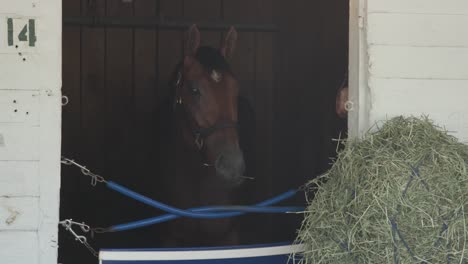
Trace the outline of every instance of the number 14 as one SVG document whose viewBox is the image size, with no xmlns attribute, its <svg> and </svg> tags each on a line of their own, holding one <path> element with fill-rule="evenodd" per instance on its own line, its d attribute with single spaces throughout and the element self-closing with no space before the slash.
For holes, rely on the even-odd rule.
<svg viewBox="0 0 468 264">
<path fill-rule="evenodd" d="M 8 46 L 12 46 L 16 44 L 17 40 L 19 42 L 29 42 L 26 44 L 30 47 L 34 47 L 37 40 L 36 34 L 35 19 L 29 19 L 22 29 L 21 29 L 19 33 L 15 31 L 14 22 L 13 18 L 9 18 L 7 19 L 8 41 Z M 19 22 L 23 22 L 24 23 L 26 21 L 17 21 Z"/>
</svg>

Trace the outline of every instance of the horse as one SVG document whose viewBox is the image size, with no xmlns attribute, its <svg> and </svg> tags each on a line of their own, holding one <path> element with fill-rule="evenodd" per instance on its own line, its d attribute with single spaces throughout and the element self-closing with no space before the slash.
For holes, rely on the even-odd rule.
<svg viewBox="0 0 468 264">
<path fill-rule="evenodd" d="M 347 117 L 348 111 L 347 105 L 348 99 L 349 88 L 348 87 L 348 78 L 347 73 L 343 81 L 338 90 L 336 97 L 335 107 L 335 111 L 338 117 L 343 119 Z"/>
<path fill-rule="evenodd" d="M 228 61 L 234 51 L 237 33 L 232 26 L 227 33 L 219 49 L 208 46 L 200 46 L 200 33 L 196 25 L 192 25 L 186 35 L 183 58 L 175 68 L 170 81 L 171 91 L 170 101 L 171 111 L 162 113 L 171 121 L 160 126 L 158 130 L 167 130 L 165 134 L 160 132 L 159 159 L 163 158 L 161 184 L 162 196 L 167 203 L 180 208 L 188 208 L 211 205 L 223 205 L 232 204 L 234 193 L 245 180 L 246 163 L 239 141 L 239 83 L 232 71 Z M 232 219 L 187 219 L 183 218 L 162 225 L 160 237 L 163 247 L 187 247 L 233 245 L 239 242 L 239 233 Z"/>
</svg>

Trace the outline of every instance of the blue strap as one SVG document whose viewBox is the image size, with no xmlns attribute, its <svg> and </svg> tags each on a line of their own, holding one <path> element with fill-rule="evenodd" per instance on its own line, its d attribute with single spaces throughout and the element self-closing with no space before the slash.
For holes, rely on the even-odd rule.
<svg viewBox="0 0 468 264">
<path fill-rule="evenodd" d="M 116 183 L 110 181 L 106 183 L 107 187 L 124 195 L 148 205 L 169 213 L 169 214 L 118 225 L 110 227 L 109 231 L 122 231 L 159 223 L 175 219 L 179 217 L 204 218 L 212 219 L 238 216 L 248 212 L 265 213 L 301 212 L 305 209 L 301 207 L 265 207 L 277 203 L 291 197 L 297 193 L 297 190 L 290 190 L 280 195 L 252 206 L 228 206 L 206 207 L 202 207 L 185 210 L 176 208 L 151 199 L 128 189 Z"/>
</svg>

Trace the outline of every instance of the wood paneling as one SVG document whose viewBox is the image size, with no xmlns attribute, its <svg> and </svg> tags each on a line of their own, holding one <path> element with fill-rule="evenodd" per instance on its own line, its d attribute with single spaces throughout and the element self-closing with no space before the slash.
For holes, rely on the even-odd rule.
<svg viewBox="0 0 468 264">
<path fill-rule="evenodd" d="M 251 32 L 238 32 L 238 40 L 236 44 L 236 48 L 233 56 L 230 61 L 231 65 L 239 80 L 241 85 L 241 95 L 247 98 L 252 103 L 254 103 L 255 79 L 255 47 L 255 33 Z M 239 14 L 243 14 L 241 19 L 246 23 L 253 23 L 256 19 L 256 9 L 252 8 L 251 3 L 256 1 L 246 0 L 239 1 L 235 0 L 223 0 L 223 18 L 227 21 L 232 21 L 239 20 Z"/>
<path fill-rule="evenodd" d="M 165 101 L 165 99 L 169 97 L 170 93 L 168 81 L 172 72 L 177 64 L 182 58 L 184 33 L 179 31 L 159 31 L 158 48 L 158 83 L 157 90 L 158 102 L 161 103 Z M 160 0 L 160 14 L 169 17 L 179 18 L 183 17 L 183 0 Z"/>
<path fill-rule="evenodd" d="M 82 73 L 82 68 L 84 69 L 83 73 L 87 72 L 95 66 L 87 62 L 86 54 L 90 51 L 82 52 L 82 48 L 88 47 L 96 44 L 91 41 L 93 35 L 90 29 L 78 27 L 65 27 L 63 31 L 62 46 L 63 64 L 62 71 L 62 77 L 63 81 L 62 90 L 63 95 L 68 98 L 68 104 L 62 108 L 62 113 L 63 117 L 62 124 L 62 155 L 68 158 L 75 159 L 87 159 L 82 153 L 86 149 L 85 144 L 88 140 L 88 135 L 98 131 L 98 127 L 92 129 L 88 125 L 88 129 L 84 130 L 83 121 L 87 121 L 88 112 L 86 112 L 88 105 L 92 105 L 92 99 L 81 97 L 88 96 L 87 90 L 89 83 L 88 76 Z M 63 219 L 75 218 L 75 212 L 83 212 L 83 202 L 87 203 L 93 200 L 87 195 L 82 195 L 83 201 L 76 199 L 86 192 L 85 180 L 77 170 L 68 166 L 62 166 L 61 196 L 60 203 L 60 218 Z M 62 228 L 59 228 L 59 260 L 65 263 L 73 259 L 84 262 L 89 261 L 89 256 L 81 254 L 80 249 L 76 248 L 75 241 L 73 237 Z M 86 11 L 82 13 L 89 13 L 91 8 L 86 5 L 79 0 L 63 1 L 63 16 L 80 16 L 83 8 Z M 87 42 L 89 43 L 82 43 L 82 39 Z M 76 215 L 79 219 L 82 216 Z"/>
<path fill-rule="evenodd" d="M 105 28 L 75 27 L 64 27 L 63 48 L 64 52 L 63 69 L 64 94 L 70 98 L 70 104 L 64 107 L 63 117 L 64 123 L 63 130 L 62 151 L 63 155 L 84 164 L 89 168 L 98 173 L 104 173 L 105 125 L 105 111 L 106 100 L 105 69 L 106 47 Z M 82 175 L 78 169 L 67 166 L 62 166 L 61 210 L 60 215 L 62 220 L 71 218 L 78 221 L 85 221 L 89 224 L 94 226 L 98 223 L 102 195 L 90 186 L 90 179 Z M 77 246 L 74 238 L 60 227 L 60 240 L 59 261 L 66 263 L 92 263 L 94 257 L 84 248 Z M 104 16 L 106 12 L 106 5 L 105 0 L 90 1 L 86 0 L 69 0 L 63 2 L 64 11 L 69 10 L 74 15 Z M 96 203 L 98 206 L 89 206 Z M 72 39 L 64 39 L 68 36 Z"/>
<path fill-rule="evenodd" d="M 347 0 L 337 0 L 326 2 L 263 0 L 135 0 L 130 3 L 111 0 L 82 1 L 81 15 L 114 16 L 158 16 L 191 21 L 195 23 L 224 20 L 240 23 L 276 23 L 282 29 L 277 33 L 239 31 L 236 50 L 230 64 L 241 84 L 241 93 L 253 105 L 255 124 L 252 128 L 254 145 L 247 154 L 254 163 L 250 176 L 256 179 L 244 185 L 242 201 L 246 203 L 257 202 L 290 188 L 297 187 L 328 167 L 328 157 L 333 154 L 334 146 L 327 142 L 340 128 L 333 111 L 334 96 L 346 68 L 347 24 Z M 64 112 L 64 153 L 69 153 L 98 173 L 152 197 L 162 193 L 154 163 L 150 163 L 155 131 L 152 122 L 157 114 L 154 110 L 167 100 L 170 94 L 168 79 L 175 66 L 182 58 L 184 32 L 179 30 L 162 30 L 158 28 L 97 28 L 65 26 L 64 89 L 74 100 Z M 95 225 L 110 225 L 149 216 L 154 212 L 102 188 L 89 188 L 89 179 L 66 169 L 63 176 L 66 181 L 72 182 L 79 178 L 75 188 L 82 193 L 74 199 L 71 192 L 62 194 L 68 202 L 75 200 L 74 211 L 68 210 L 70 217 L 79 218 Z M 278 217 L 259 216 L 246 222 L 244 228 L 252 233 L 244 237 L 244 242 L 264 243 L 292 239 L 301 216 L 277 216 L 289 220 L 284 222 L 273 220 Z M 158 246 L 157 229 L 143 229 L 140 233 L 119 233 L 97 236 L 96 245 L 108 247 Z M 203 30 L 201 34 L 202 45 L 219 46 L 224 32 Z M 66 14 L 77 15 L 69 5 L 73 5 L 71 0 L 64 2 Z M 302 196 L 291 203 L 303 203 Z M 259 222 L 264 222 L 263 228 L 257 228 Z M 90 255 L 80 249 L 81 255 Z M 284 227 L 279 231 L 276 225 Z"/>
<path fill-rule="evenodd" d="M 185 0 L 183 14 L 185 18 L 194 21 L 215 21 L 221 18 L 221 6 L 222 1 L 216 0 L 201 0 L 195 1 Z M 207 31 L 201 30 L 201 45 L 208 46 L 219 47 L 221 39 L 221 33 L 213 31 Z"/>
<path fill-rule="evenodd" d="M 152 181 L 148 174 L 156 172 L 153 167 L 151 154 L 154 148 L 153 129 L 153 114 L 155 107 L 158 103 L 158 84 L 159 78 L 158 71 L 159 65 L 158 61 L 159 57 L 159 33 L 157 29 L 153 28 L 135 29 L 134 32 L 133 64 L 134 62 L 133 73 L 134 79 L 133 92 L 134 96 L 133 100 L 134 140 L 132 144 L 132 151 L 135 158 L 135 163 L 133 169 L 132 178 L 142 185 L 141 191 L 149 194 L 154 186 L 151 186 Z M 150 0 L 138 0 L 134 2 L 134 16 L 149 17 L 157 15 L 159 10 L 158 1 Z"/>
<path fill-rule="evenodd" d="M 105 36 L 106 61 L 105 72 L 106 102 L 105 107 L 105 149 L 106 171 L 118 179 L 124 179 L 130 177 L 131 167 L 134 167 L 134 155 L 131 154 L 132 150 L 131 143 L 133 138 L 134 116 L 134 78 L 133 74 L 134 60 L 134 42 L 133 29 L 129 28 L 107 28 Z M 129 2 L 109 0 L 106 3 L 106 16 L 133 16 L 133 2 Z M 121 164 L 116 167 L 115 164 Z"/>
</svg>

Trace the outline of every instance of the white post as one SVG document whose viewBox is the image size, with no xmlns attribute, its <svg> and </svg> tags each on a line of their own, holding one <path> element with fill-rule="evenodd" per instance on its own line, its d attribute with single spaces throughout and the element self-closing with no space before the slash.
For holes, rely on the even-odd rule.
<svg viewBox="0 0 468 264">
<path fill-rule="evenodd" d="M 352 103 L 352 109 L 350 110 L 348 115 L 349 137 L 352 138 L 360 137 L 369 127 L 369 92 L 367 84 L 368 68 L 367 46 L 366 37 L 366 0 L 350 0 L 349 42 L 349 99 Z"/>
<path fill-rule="evenodd" d="M 57 264 L 58 221 L 59 211 L 61 123 L 61 29 L 62 21 L 60 0 L 14 0 L 0 0 L 0 262 L 11 264 Z"/>
</svg>

